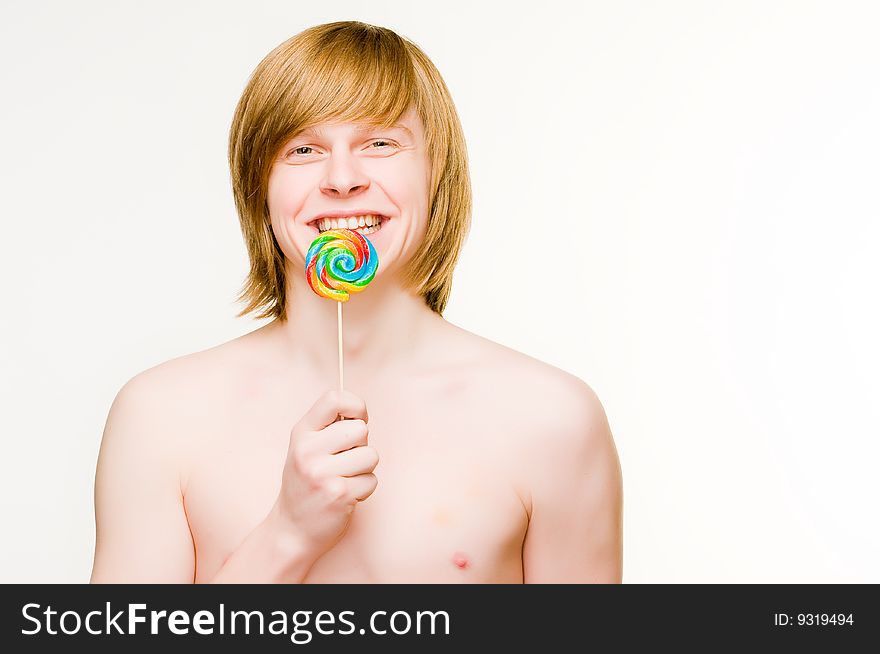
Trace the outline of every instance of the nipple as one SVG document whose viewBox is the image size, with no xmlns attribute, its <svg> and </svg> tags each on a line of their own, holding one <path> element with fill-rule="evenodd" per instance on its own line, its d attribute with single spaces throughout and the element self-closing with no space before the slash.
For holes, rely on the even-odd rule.
<svg viewBox="0 0 880 654">
<path fill-rule="evenodd" d="M 468 568 L 470 564 L 468 557 L 463 553 L 458 551 L 453 554 L 452 560 L 453 564 L 460 569 L 463 570 Z"/>
</svg>

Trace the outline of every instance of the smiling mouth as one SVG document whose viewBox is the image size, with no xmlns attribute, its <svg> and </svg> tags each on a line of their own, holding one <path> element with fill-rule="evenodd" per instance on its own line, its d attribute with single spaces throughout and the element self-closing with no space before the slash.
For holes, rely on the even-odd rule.
<svg viewBox="0 0 880 654">
<path fill-rule="evenodd" d="M 309 223 L 309 226 L 320 234 L 331 229 L 350 229 L 364 235 L 372 234 L 379 231 L 388 219 L 387 217 L 375 215 L 366 215 L 357 217 L 320 219 Z"/>
</svg>

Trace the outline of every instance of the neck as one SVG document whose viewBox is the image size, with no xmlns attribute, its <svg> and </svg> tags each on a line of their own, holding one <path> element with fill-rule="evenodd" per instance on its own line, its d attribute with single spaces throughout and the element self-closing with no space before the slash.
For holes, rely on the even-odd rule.
<svg viewBox="0 0 880 654">
<path fill-rule="evenodd" d="M 415 358 L 433 326 L 443 319 L 428 307 L 421 296 L 406 290 L 393 278 L 376 278 L 363 292 L 351 295 L 348 301 L 342 304 L 342 326 L 345 389 L 360 389 L 379 373 L 399 367 Z M 301 275 L 289 275 L 287 317 L 285 321 L 277 320 L 270 326 L 279 340 L 284 358 L 315 378 L 326 381 L 326 388 L 339 388 L 337 302 L 316 295 Z"/>
</svg>

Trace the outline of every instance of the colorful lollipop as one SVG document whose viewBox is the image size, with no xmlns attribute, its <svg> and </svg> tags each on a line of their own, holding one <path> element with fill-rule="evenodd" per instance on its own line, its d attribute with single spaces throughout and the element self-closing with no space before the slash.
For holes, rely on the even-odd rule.
<svg viewBox="0 0 880 654">
<path fill-rule="evenodd" d="M 331 229 L 320 234 L 312 243 L 306 255 L 306 274 L 308 282 L 313 291 L 320 296 L 340 302 L 347 302 L 350 294 L 361 292 L 374 278 L 378 263 L 376 252 L 371 242 L 358 232 L 348 229 Z"/>
<path fill-rule="evenodd" d="M 342 304 L 349 300 L 350 293 L 358 293 L 364 290 L 374 277 L 378 266 L 378 258 L 374 247 L 369 240 L 356 231 L 348 229 L 331 229 L 320 234 L 311 244 L 306 255 L 306 276 L 308 284 L 317 295 L 337 301 L 339 369 L 339 388 L 343 391 Z"/>
</svg>

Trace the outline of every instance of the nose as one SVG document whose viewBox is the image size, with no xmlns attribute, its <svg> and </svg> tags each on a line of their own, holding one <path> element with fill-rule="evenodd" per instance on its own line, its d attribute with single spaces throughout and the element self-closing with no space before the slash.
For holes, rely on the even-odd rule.
<svg viewBox="0 0 880 654">
<path fill-rule="evenodd" d="M 337 198 L 347 198 L 358 194 L 369 188 L 369 178 L 364 174 L 355 158 L 348 152 L 334 153 L 330 156 L 326 173 L 321 183 L 321 191 L 326 195 Z"/>
</svg>

